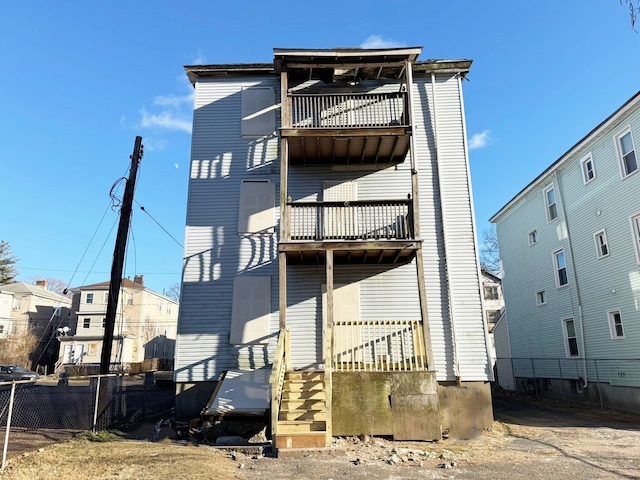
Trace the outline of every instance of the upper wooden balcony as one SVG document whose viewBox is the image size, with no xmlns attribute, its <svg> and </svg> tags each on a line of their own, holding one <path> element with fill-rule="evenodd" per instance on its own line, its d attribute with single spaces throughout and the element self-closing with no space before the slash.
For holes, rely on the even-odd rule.
<svg viewBox="0 0 640 480">
<path fill-rule="evenodd" d="M 414 258 L 419 243 L 414 234 L 412 204 L 410 199 L 402 200 L 358 201 L 340 202 L 288 202 L 284 211 L 286 227 L 279 245 L 279 250 L 286 253 L 288 264 L 319 265 L 324 264 L 327 250 L 332 250 L 335 264 L 401 264 L 409 262 Z"/>
<path fill-rule="evenodd" d="M 281 128 L 281 136 L 287 138 L 289 143 L 289 161 L 291 165 L 331 165 L 342 164 L 347 165 L 370 164 L 376 165 L 395 164 L 403 162 L 409 149 L 411 129 L 409 120 L 406 91 L 384 93 L 349 93 L 289 94 L 291 126 Z"/>
</svg>

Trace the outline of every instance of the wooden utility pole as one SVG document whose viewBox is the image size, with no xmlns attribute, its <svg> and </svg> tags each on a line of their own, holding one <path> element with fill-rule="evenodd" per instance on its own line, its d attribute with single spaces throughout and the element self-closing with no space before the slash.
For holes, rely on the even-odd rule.
<svg viewBox="0 0 640 480">
<path fill-rule="evenodd" d="M 133 153 L 130 157 L 132 161 L 129 178 L 126 184 L 123 197 L 118 231 L 114 250 L 105 323 L 100 369 L 101 374 L 109 374 L 113 339 L 118 300 L 122 279 L 123 267 L 133 201 L 134 191 L 138 167 L 143 155 L 142 137 L 136 136 Z"/>
</svg>

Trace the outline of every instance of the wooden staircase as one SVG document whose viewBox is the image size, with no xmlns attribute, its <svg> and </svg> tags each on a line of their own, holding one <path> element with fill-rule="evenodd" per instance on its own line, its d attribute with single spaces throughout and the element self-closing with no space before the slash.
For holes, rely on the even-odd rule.
<svg viewBox="0 0 640 480">
<path fill-rule="evenodd" d="M 326 396 L 324 382 L 324 373 L 320 371 L 297 371 L 286 373 L 283 387 L 281 405 L 278 415 L 275 443 L 276 449 L 305 448 L 323 448 L 330 443 L 330 437 L 327 432 L 327 413 Z"/>
</svg>

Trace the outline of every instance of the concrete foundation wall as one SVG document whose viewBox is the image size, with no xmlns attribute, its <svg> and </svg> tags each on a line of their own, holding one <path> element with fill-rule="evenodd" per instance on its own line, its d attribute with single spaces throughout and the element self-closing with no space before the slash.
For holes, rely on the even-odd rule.
<svg viewBox="0 0 640 480">
<path fill-rule="evenodd" d="M 214 390 L 218 382 L 214 381 L 208 381 L 206 382 L 195 382 L 191 383 L 181 382 L 176 383 L 176 396 L 175 401 L 176 419 L 186 419 L 195 418 L 200 416 L 200 412 L 204 409 Z"/>
<path fill-rule="evenodd" d="M 472 438 L 481 431 L 491 429 L 493 421 L 493 415 L 491 391 L 491 386 L 489 382 L 463 382 L 458 386 L 455 382 L 447 383 L 439 383 L 438 391 L 442 429 L 452 438 L 465 439 Z"/>
</svg>

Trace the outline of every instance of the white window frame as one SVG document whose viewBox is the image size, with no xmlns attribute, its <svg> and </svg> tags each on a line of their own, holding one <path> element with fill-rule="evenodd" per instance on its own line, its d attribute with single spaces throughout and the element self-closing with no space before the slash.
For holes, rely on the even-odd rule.
<svg viewBox="0 0 640 480">
<path fill-rule="evenodd" d="M 483 285 L 483 297 L 485 301 L 490 301 L 499 300 L 500 296 L 498 285 L 492 284 L 490 285 Z M 495 298 L 492 296 L 494 288 L 495 290 Z M 490 291 L 492 295 L 487 295 L 488 291 Z"/>
<path fill-rule="evenodd" d="M 599 258 L 604 258 L 609 256 L 610 251 L 606 234 L 605 229 L 599 231 L 594 234 L 594 240 L 598 257 Z"/>
<path fill-rule="evenodd" d="M 127 295 L 126 300 L 126 305 L 128 306 L 132 306 L 133 304 L 133 295 L 131 294 L 125 294 Z"/>
<path fill-rule="evenodd" d="M 619 340 L 625 338 L 624 329 L 620 309 L 614 309 L 607 311 L 607 315 L 609 327 L 610 335 L 612 340 Z M 622 334 L 619 336 L 616 327 L 616 315 L 617 315 L 619 322 L 620 329 Z"/>
<path fill-rule="evenodd" d="M 630 220 L 632 235 L 634 242 L 634 247 L 636 255 L 636 260 L 637 264 L 640 264 L 640 213 L 631 216 Z"/>
<path fill-rule="evenodd" d="M 547 222 L 549 223 L 558 218 L 558 212 L 557 199 L 554 186 L 555 185 L 551 184 L 544 189 L 543 193 L 544 197 L 544 201 L 546 209 Z M 549 194 L 552 190 L 553 194 L 553 203 L 549 203 Z M 550 215 L 553 211 L 554 216 Z"/>
<path fill-rule="evenodd" d="M 86 293 L 85 299 L 85 303 L 88 304 L 93 304 L 94 296 L 94 294 L 92 293 Z"/>
<path fill-rule="evenodd" d="M 90 317 L 88 318 L 83 318 L 83 329 L 89 329 L 91 325 L 91 321 Z"/>
<path fill-rule="evenodd" d="M 109 294 L 109 292 L 108 291 L 103 293 L 103 302 L 104 304 L 108 304 Z"/>
<path fill-rule="evenodd" d="M 554 275 L 556 282 L 556 287 L 561 288 L 567 286 L 569 283 L 567 265 L 567 261 L 564 249 L 560 249 L 553 252 Z M 561 281 L 560 271 L 564 269 L 566 283 L 565 281 L 564 285 Z M 562 254 L 564 265 L 565 266 L 561 267 L 558 261 L 558 254 Z"/>
<path fill-rule="evenodd" d="M 635 144 L 633 140 L 633 135 L 630 126 L 628 126 L 619 133 L 615 135 L 615 147 L 619 162 L 620 171 L 623 179 L 635 173 L 639 170 L 638 159 L 635 150 Z M 632 152 L 634 156 L 635 160 L 636 168 L 633 170 L 628 172 L 626 163 L 624 158 L 621 139 L 628 134 L 630 135 L 631 141 L 633 148 L 628 154 Z"/>
<path fill-rule="evenodd" d="M 582 158 L 580 162 L 582 172 L 583 176 L 583 180 L 585 185 L 589 183 L 595 179 L 596 175 L 594 163 L 592 153 L 590 152 Z M 589 173 L 591 174 L 591 178 L 589 178 Z M 590 170 L 589 166 L 590 164 Z"/>
<path fill-rule="evenodd" d="M 528 237 L 529 242 L 529 246 L 532 246 L 538 243 L 538 234 L 537 229 L 532 230 L 534 231 L 529 232 Z"/>
<path fill-rule="evenodd" d="M 574 317 L 565 317 L 561 319 L 562 325 L 563 337 L 565 349 L 565 353 L 567 358 L 580 358 L 580 353 L 577 332 Z M 577 353 L 575 355 L 571 354 L 570 340 L 575 339 L 575 345 Z M 567 326 L 567 322 L 572 322 L 574 332 L 574 336 L 569 337 L 569 332 Z"/>
<path fill-rule="evenodd" d="M 547 300 L 546 291 L 544 290 L 540 290 L 536 292 L 536 304 L 539 306 L 545 305 L 547 304 Z"/>
</svg>

